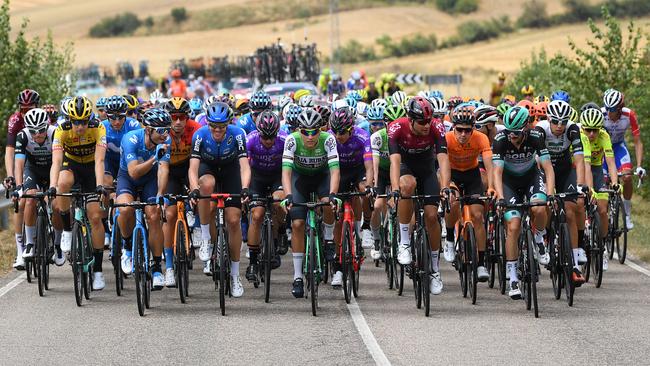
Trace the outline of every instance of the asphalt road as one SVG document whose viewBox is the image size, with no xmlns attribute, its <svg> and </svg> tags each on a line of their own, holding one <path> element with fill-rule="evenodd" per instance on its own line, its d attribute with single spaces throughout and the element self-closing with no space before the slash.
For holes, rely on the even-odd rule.
<svg viewBox="0 0 650 366">
<path fill-rule="evenodd" d="M 245 282 L 245 297 L 227 300 L 227 316 L 221 316 L 218 309 L 218 296 L 210 279 L 199 272 L 197 264 L 190 280 L 190 296 L 186 305 L 180 303 L 176 288 L 153 292 L 151 306 L 144 317 L 138 316 L 133 281 L 128 279 L 123 297 L 116 297 L 112 275 L 107 276 L 107 289 L 92 293 L 92 298 L 80 308 L 76 307 L 72 287 L 72 276 L 68 265 L 52 270 L 50 290 L 44 298 L 39 298 L 36 283 L 28 284 L 17 272 L 0 280 L 0 365 L 32 364 L 65 365 L 148 364 L 172 365 L 179 364 L 292 364 L 347 365 L 388 364 L 401 365 L 498 363 L 521 364 L 647 364 L 650 357 L 650 272 L 643 273 L 613 262 L 599 290 L 590 283 L 577 290 L 574 308 L 569 308 L 564 300 L 554 300 L 550 281 L 545 273 L 539 292 L 540 318 L 536 320 L 521 301 L 513 301 L 481 283 L 476 306 L 461 296 L 456 274 L 448 263 L 443 265 L 444 293 L 432 298 L 432 314 L 428 319 L 416 307 L 410 282 L 401 298 L 387 288 L 383 269 L 368 265 L 362 269 L 360 293 L 356 304 L 346 305 L 342 293 L 327 286 L 321 287 L 319 317 L 312 317 L 309 300 L 293 298 L 290 293 L 292 267 L 289 255 L 285 255 L 281 269 L 274 271 L 271 304 L 263 303 L 263 290 Z M 104 266 L 106 274 L 112 274 L 111 264 L 106 261 Z"/>
</svg>

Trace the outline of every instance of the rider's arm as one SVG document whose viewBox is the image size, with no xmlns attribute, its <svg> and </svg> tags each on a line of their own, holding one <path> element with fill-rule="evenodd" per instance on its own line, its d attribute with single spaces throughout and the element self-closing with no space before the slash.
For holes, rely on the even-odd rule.
<svg viewBox="0 0 650 366">
<path fill-rule="evenodd" d="M 121 142 L 122 158 L 125 159 L 127 166 L 127 171 L 130 177 L 134 179 L 139 179 L 148 173 L 153 167 L 155 163 L 155 154 L 145 161 L 139 162 L 138 159 L 137 149 L 140 144 L 145 144 L 144 140 L 140 141 L 136 134 L 129 133 L 124 135 Z"/>
<path fill-rule="evenodd" d="M 20 131 L 16 138 L 15 148 L 14 169 L 15 179 L 16 185 L 23 185 L 23 175 L 26 156 L 26 148 L 28 141 L 25 131 Z"/>
<path fill-rule="evenodd" d="M 544 138 L 535 129 L 529 133 L 528 138 L 535 150 L 537 155 L 537 160 L 539 165 L 543 170 L 545 174 L 546 192 L 548 196 L 555 194 L 555 178 L 554 171 L 550 157 Z"/>
<path fill-rule="evenodd" d="M 5 149 L 5 157 L 4 157 L 6 173 L 8 177 L 14 176 L 14 159 L 15 149 L 13 146 L 9 146 L 7 145 Z"/>
<path fill-rule="evenodd" d="M 618 173 L 617 171 L 614 157 L 610 157 L 606 156 L 605 160 L 607 164 L 608 171 L 612 185 L 617 184 L 618 184 Z"/>
<path fill-rule="evenodd" d="M 497 199 L 504 199 L 503 186 L 503 173 L 505 164 L 503 154 L 505 150 L 504 145 L 505 136 L 501 134 L 498 134 L 495 139 L 492 146 L 493 179 L 494 188 L 496 192 Z"/>
<path fill-rule="evenodd" d="M 251 172 L 250 165 L 249 161 L 247 157 L 240 157 L 239 160 L 240 167 L 241 181 L 242 188 L 249 188 L 251 179 Z"/>
<path fill-rule="evenodd" d="M 106 151 L 106 146 L 104 143 L 103 145 L 97 144 L 95 148 L 95 164 L 96 186 L 103 185 L 104 173 L 105 169 L 104 163 Z"/>
<path fill-rule="evenodd" d="M 162 161 L 158 164 L 157 177 L 157 182 L 158 186 L 157 195 L 162 196 L 166 192 L 169 176 L 169 161 Z"/>
<path fill-rule="evenodd" d="M 584 156 L 584 147 L 582 142 L 581 137 L 580 131 L 578 125 L 572 124 L 569 128 L 567 135 L 571 143 L 571 147 L 573 152 L 574 168 L 576 171 L 577 184 L 584 185 L 585 181 Z"/>
<path fill-rule="evenodd" d="M 198 174 L 200 162 L 200 159 L 196 158 L 191 158 L 189 162 L 189 169 L 188 174 L 189 186 L 190 190 L 199 189 L 199 179 Z"/>
<path fill-rule="evenodd" d="M 282 184 L 285 195 L 292 194 L 292 173 L 294 165 L 294 158 L 296 146 L 295 136 L 290 135 L 286 138 L 283 152 L 282 163 Z"/>
<path fill-rule="evenodd" d="M 438 153 L 437 158 L 439 167 L 440 181 L 440 188 L 449 188 L 450 178 L 451 174 L 448 154 L 446 153 Z"/>
<path fill-rule="evenodd" d="M 399 146 L 399 141 L 401 130 L 401 126 L 397 123 L 387 125 L 388 145 L 390 161 L 390 179 L 391 185 L 393 190 L 398 190 L 400 186 L 399 184 L 400 178 L 401 156 Z"/>
<path fill-rule="evenodd" d="M 366 173 L 365 178 L 366 176 L 366 185 L 372 187 L 374 182 L 376 182 L 375 178 L 373 156 L 373 151 L 371 145 L 370 136 L 366 134 L 365 136 L 364 151 L 363 155 L 364 159 L 364 165 Z"/>
<path fill-rule="evenodd" d="M 15 181 L 17 186 L 23 184 L 23 177 L 25 161 L 25 158 L 23 157 L 16 156 L 15 163 Z"/>
<path fill-rule="evenodd" d="M 339 156 L 338 156 L 336 139 L 330 134 L 325 141 L 324 146 L 327 154 L 328 162 L 328 167 L 330 171 L 330 193 L 338 193 L 340 181 Z"/>
<path fill-rule="evenodd" d="M 629 114 L 630 122 L 630 126 L 634 141 L 635 148 L 636 164 L 637 167 L 641 167 L 643 158 L 643 145 L 642 141 L 640 137 L 640 132 L 637 120 L 636 113 L 630 109 L 630 116 Z"/>
<path fill-rule="evenodd" d="M 548 196 L 555 194 L 555 180 L 554 171 L 551 160 L 547 159 L 548 160 L 541 160 L 541 166 L 544 171 L 545 175 L 546 182 L 546 192 Z"/>
<path fill-rule="evenodd" d="M 618 184 L 618 174 L 615 162 L 615 156 L 612 148 L 611 139 L 607 133 L 603 131 L 603 132 L 599 134 L 599 139 L 601 139 L 601 143 L 610 178 L 612 185 Z"/>
</svg>

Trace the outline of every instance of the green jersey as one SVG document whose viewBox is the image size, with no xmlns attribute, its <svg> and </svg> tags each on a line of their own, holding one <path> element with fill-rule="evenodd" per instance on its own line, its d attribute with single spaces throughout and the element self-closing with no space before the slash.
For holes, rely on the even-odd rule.
<svg viewBox="0 0 650 366">
<path fill-rule="evenodd" d="M 386 128 L 384 128 L 372 134 L 371 139 L 371 145 L 373 158 L 379 158 L 379 168 L 382 170 L 388 171 L 390 166 L 389 152 L 388 145 L 388 139 L 387 135 Z"/>
<path fill-rule="evenodd" d="M 283 169 L 290 169 L 302 175 L 316 175 L 324 172 L 329 168 L 330 170 L 339 168 L 339 159 L 334 136 L 326 132 L 320 131 L 318 141 L 314 148 L 307 148 L 304 144 L 300 132 L 295 132 L 289 135 L 285 141 L 282 163 Z"/>
</svg>

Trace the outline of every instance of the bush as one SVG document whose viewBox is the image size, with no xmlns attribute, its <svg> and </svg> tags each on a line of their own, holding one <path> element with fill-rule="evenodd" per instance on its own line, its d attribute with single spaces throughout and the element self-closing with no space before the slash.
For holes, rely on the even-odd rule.
<svg viewBox="0 0 650 366">
<path fill-rule="evenodd" d="M 478 0 L 436 0 L 435 4 L 438 9 L 442 11 L 450 14 L 465 13 L 470 13 L 476 11 L 478 8 Z"/>
<path fill-rule="evenodd" d="M 441 46 L 441 48 L 446 48 L 453 47 L 464 44 L 469 44 L 491 39 L 497 37 L 503 33 L 509 33 L 515 30 L 508 16 L 503 16 L 497 19 L 495 18 L 485 21 L 468 21 L 459 25 L 457 29 L 457 34 L 445 40 Z"/>
<path fill-rule="evenodd" d="M 175 23 L 180 23 L 186 20 L 188 16 L 187 13 L 186 9 L 183 7 L 178 7 L 180 8 L 175 8 L 171 9 L 171 16 Z"/>
<path fill-rule="evenodd" d="M 112 17 L 102 19 L 99 23 L 93 26 L 90 30 L 89 35 L 95 38 L 100 38 L 129 35 L 132 34 L 141 24 L 141 22 L 135 14 L 130 12 L 126 12 Z"/>
<path fill-rule="evenodd" d="M 434 33 L 427 36 L 418 33 L 412 36 L 403 38 L 398 42 L 394 42 L 389 35 L 382 35 L 380 38 L 376 39 L 376 43 L 382 47 L 382 57 L 401 57 L 413 54 L 423 53 L 435 51 L 437 48 L 437 39 Z"/>
<path fill-rule="evenodd" d="M 375 52 L 372 46 L 365 47 L 358 41 L 353 39 L 349 41 L 346 45 L 335 50 L 333 57 L 335 61 L 343 63 L 356 63 L 370 61 L 377 59 Z"/>
<path fill-rule="evenodd" d="M 152 16 L 148 16 L 144 21 L 144 25 L 148 28 L 150 28 L 154 26 L 154 20 Z"/>
<path fill-rule="evenodd" d="M 546 4 L 542 1 L 536 0 L 532 0 L 524 3 L 524 9 L 522 14 L 517 21 L 517 26 L 527 28 L 542 28 L 550 26 L 550 20 L 548 17 L 546 10 Z"/>
</svg>

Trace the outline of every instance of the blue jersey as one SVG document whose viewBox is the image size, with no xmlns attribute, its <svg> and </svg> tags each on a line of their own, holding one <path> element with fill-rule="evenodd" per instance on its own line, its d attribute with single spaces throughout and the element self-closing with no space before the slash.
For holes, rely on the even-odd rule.
<svg viewBox="0 0 650 366">
<path fill-rule="evenodd" d="M 107 120 L 102 121 L 106 130 L 106 135 L 107 147 L 105 159 L 118 164 L 120 160 L 120 148 L 123 136 L 127 133 L 131 131 L 137 130 L 142 128 L 140 124 L 135 118 L 127 117 L 120 130 L 114 130 L 111 126 L 110 122 Z"/>
<path fill-rule="evenodd" d="M 139 163 L 148 160 L 156 154 L 156 147 L 150 150 L 148 150 L 145 144 L 145 129 L 139 129 L 126 133 L 123 137 L 121 143 L 121 150 L 120 169 L 128 173 L 128 164 L 133 161 L 137 161 Z M 166 154 L 159 160 L 169 163 L 170 159 L 170 152 L 168 147 Z M 171 140 L 169 136 L 165 143 L 167 145 L 171 144 Z M 156 164 L 152 170 L 152 172 L 157 170 L 157 166 Z"/>
<path fill-rule="evenodd" d="M 223 140 L 219 142 L 215 141 L 212 135 L 210 128 L 207 126 L 202 127 L 194 133 L 192 141 L 192 149 L 191 158 L 196 159 L 200 159 L 202 163 L 205 163 L 212 166 L 224 165 L 236 161 L 240 158 L 247 157 L 246 144 L 246 134 L 242 129 L 234 125 L 228 125 Z"/>
<path fill-rule="evenodd" d="M 237 120 L 236 125 L 237 126 L 244 130 L 246 134 L 250 134 L 252 132 L 256 130 L 256 125 L 254 121 L 253 120 L 251 113 L 248 113 L 243 115 Z"/>
</svg>

